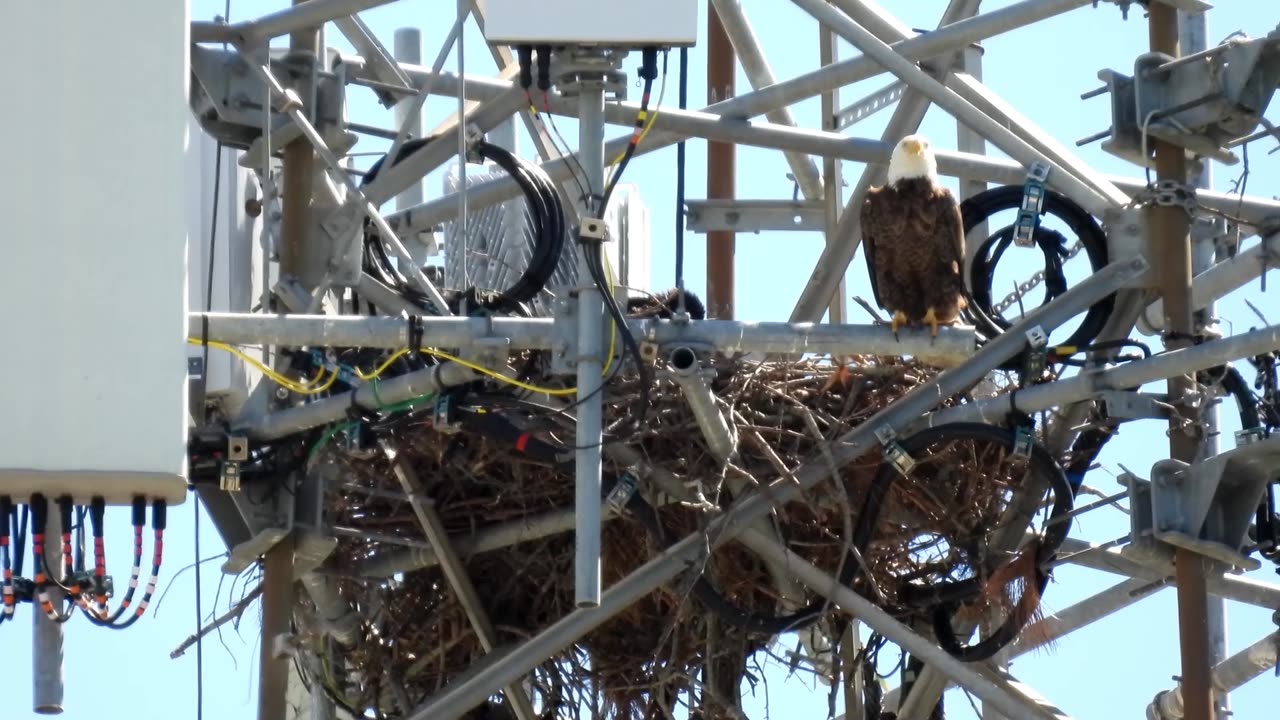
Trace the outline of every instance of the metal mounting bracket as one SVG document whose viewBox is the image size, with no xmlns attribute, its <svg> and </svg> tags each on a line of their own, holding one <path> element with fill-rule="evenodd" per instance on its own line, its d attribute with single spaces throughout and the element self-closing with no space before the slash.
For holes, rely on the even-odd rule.
<svg viewBox="0 0 1280 720">
<path fill-rule="evenodd" d="M 1045 185 L 1051 172 L 1051 165 L 1037 161 L 1031 165 L 1026 175 L 1022 200 L 1014 226 L 1014 243 L 1017 247 L 1028 248 L 1035 246 L 1034 234 L 1039 225 L 1046 192 Z"/>
<path fill-rule="evenodd" d="M 882 453 L 886 461 L 890 463 L 902 476 L 907 477 L 917 462 L 905 451 L 897 441 L 897 435 L 891 426 L 886 425 L 875 429 L 875 435 L 881 445 Z"/>
<path fill-rule="evenodd" d="M 192 86 L 190 96 L 191 108 L 203 128 L 226 146 L 248 151 L 241 159 L 242 167 L 262 167 L 262 138 L 268 89 L 259 77 L 251 72 L 245 60 L 237 50 L 194 45 L 191 50 Z M 336 51 L 326 52 L 321 69 L 312 55 L 283 48 L 274 48 L 269 52 L 271 72 L 286 86 L 293 89 L 303 101 L 304 111 L 330 147 L 340 155 L 354 144 L 357 136 L 346 131 L 346 66 L 339 63 Z M 271 150 L 273 154 L 286 144 L 303 136 L 283 113 L 271 111 Z M 255 59 L 261 59 L 264 53 L 261 49 L 251 52 Z"/>
<path fill-rule="evenodd" d="M 1145 53 L 1136 60 L 1132 77 L 1106 68 L 1097 74 L 1106 87 L 1084 94 L 1086 98 L 1109 93 L 1113 120 L 1108 130 L 1077 142 L 1081 145 L 1104 137 L 1103 150 L 1143 167 L 1149 167 L 1154 138 L 1180 146 L 1191 153 L 1235 165 L 1239 159 L 1229 148 L 1256 130 L 1280 80 L 1280 29 L 1263 38 L 1234 37 L 1205 51 L 1178 58 L 1160 53 Z M 1193 0 L 1163 1 L 1179 7 Z"/>
<path fill-rule="evenodd" d="M 1125 420 L 1154 419 L 1167 419 L 1170 414 L 1170 408 L 1167 404 L 1163 405 L 1152 395 L 1138 392 L 1116 391 L 1104 391 L 1096 398 L 1105 406 L 1107 417 Z"/>
<path fill-rule="evenodd" d="M 1194 464 L 1162 459 L 1153 466 L 1149 482 L 1128 476 L 1131 492 L 1131 515 L 1135 540 L 1144 536 L 1168 545 L 1184 548 L 1236 568 L 1254 571 L 1262 564 L 1241 554 L 1251 522 L 1268 483 L 1280 480 L 1280 436 L 1247 444 Z"/>
<path fill-rule="evenodd" d="M 758 233 L 764 231 L 821 231 L 825 229 L 825 209 L 822 201 L 750 200 L 697 200 L 686 202 L 686 228 L 695 233 L 726 231 L 741 233 Z"/>
<path fill-rule="evenodd" d="M 576 298 L 565 292 L 556 292 L 552 307 L 554 322 L 552 328 L 551 371 L 553 375 L 571 375 L 576 373 L 577 324 L 576 322 L 577 306 Z"/>
</svg>

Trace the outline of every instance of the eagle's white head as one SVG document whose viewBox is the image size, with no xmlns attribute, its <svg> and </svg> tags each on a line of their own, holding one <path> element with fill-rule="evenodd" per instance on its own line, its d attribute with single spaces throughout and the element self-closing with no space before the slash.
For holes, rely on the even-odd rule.
<svg viewBox="0 0 1280 720">
<path fill-rule="evenodd" d="M 935 183 L 938 181 L 936 159 L 931 149 L 928 139 L 921 134 L 906 136 L 895 147 L 892 152 L 887 173 L 887 182 L 892 185 L 903 179 L 923 178 Z"/>
</svg>

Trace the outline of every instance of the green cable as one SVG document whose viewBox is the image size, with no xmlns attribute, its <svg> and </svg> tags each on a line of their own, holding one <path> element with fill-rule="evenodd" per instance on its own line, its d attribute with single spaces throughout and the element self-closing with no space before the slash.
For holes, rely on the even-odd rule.
<svg viewBox="0 0 1280 720">
<path fill-rule="evenodd" d="M 339 434 L 359 425 L 358 420 L 332 424 L 313 445 L 308 454 L 306 464 L 309 467 L 323 448 Z M 434 397 L 434 393 L 428 393 L 397 403 L 385 405 L 379 401 L 374 409 L 379 412 L 393 413 L 411 408 Z"/>
</svg>

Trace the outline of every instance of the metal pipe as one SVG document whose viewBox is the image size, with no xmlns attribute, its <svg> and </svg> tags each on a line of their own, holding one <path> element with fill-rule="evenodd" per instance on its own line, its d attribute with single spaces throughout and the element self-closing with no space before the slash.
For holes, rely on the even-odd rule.
<svg viewBox="0 0 1280 720">
<path fill-rule="evenodd" d="M 250 419 L 248 425 L 237 429 L 258 440 L 274 440 L 343 419 L 353 405 L 371 408 L 398 403 L 425 396 L 445 388 L 458 386 L 475 380 L 477 376 L 471 369 L 447 362 L 418 371 L 378 382 L 376 391 L 372 384 L 363 385 L 353 391 L 271 413 L 261 418 Z"/>
<path fill-rule="evenodd" d="M 710 345 L 723 354 L 741 353 L 899 356 L 906 355 L 959 360 L 972 356 L 977 344 L 974 330 L 961 328 L 940 328 L 938 337 L 931 340 L 926 329 L 902 329 L 897 340 L 887 326 L 703 320 L 686 322 L 631 319 L 626 325 L 637 338 L 663 346 Z M 207 317 L 209 340 L 238 345 L 270 344 L 287 346 L 352 347 L 399 349 L 408 346 L 408 321 L 398 317 L 294 315 L 290 316 L 226 313 L 190 313 L 188 324 L 189 337 L 200 337 Z M 555 331 L 555 322 L 573 322 L 548 318 L 522 318 L 434 317 L 419 317 L 425 345 L 444 348 L 471 347 L 502 337 L 511 349 L 553 349 L 565 334 Z"/>
<path fill-rule="evenodd" d="M 49 618 L 37 603 L 31 603 L 33 617 L 32 652 L 32 692 L 33 712 L 38 715 L 59 715 L 63 713 L 64 691 L 64 641 L 63 624 L 55 622 Z M 41 559 L 47 574 L 53 577 L 61 577 L 64 566 L 61 538 L 62 530 L 61 515 L 54 499 L 49 498 L 45 534 L 44 555 Z M 55 584 L 49 584 L 46 589 L 55 608 L 63 607 L 64 592 Z"/>
<path fill-rule="evenodd" d="M 409 27 L 395 29 L 393 37 L 393 57 L 397 62 L 417 65 L 422 63 L 422 34 L 418 28 Z M 416 99 L 403 98 L 393 106 L 394 124 L 400 130 L 391 136 L 394 141 L 401 133 L 408 139 L 422 138 L 422 119 L 415 105 Z M 401 210 L 423 202 L 423 181 L 419 179 L 395 197 L 395 210 Z M 423 93 L 429 87 L 424 84 Z"/>
<path fill-rule="evenodd" d="M 1128 579 L 1076 603 L 1024 629 L 1005 651 L 1010 660 L 1022 656 L 1132 605 L 1165 587 L 1165 583 L 1138 579 Z M 902 687 L 891 689 L 884 697 L 881 705 L 886 708 L 899 707 Z"/>
<path fill-rule="evenodd" d="M 191 43 L 220 42 L 255 45 L 279 36 L 310 28 L 317 28 L 328 22 L 369 9 L 388 4 L 395 0 L 308 0 L 301 2 L 296 2 L 290 7 L 261 17 L 256 20 L 227 25 L 211 22 L 199 21 L 191 23 Z"/>
<path fill-rule="evenodd" d="M 1113 205 L 1120 206 L 1128 202 L 1128 197 L 1082 162 L 1080 158 L 1020 113 L 981 83 L 980 78 L 962 72 L 948 75 L 942 83 L 959 97 L 993 120 L 996 125 L 1007 128 L 1020 140 L 1047 157 L 1062 171 L 1069 172 Z M 869 0 L 833 0 L 833 4 L 885 43 L 898 42 L 911 36 L 912 30 Z M 970 52 L 971 48 L 965 48 L 964 53 Z"/>
<path fill-rule="evenodd" d="M 1240 687 L 1277 665 L 1277 652 L 1280 647 L 1280 632 L 1273 632 L 1259 640 L 1242 651 L 1219 663 L 1213 668 L 1212 677 L 1213 686 L 1219 693 L 1226 694 Z M 1156 720 L 1183 720 L 1185 711 L 1181 683 L 1173 689 L 1160 692 L 1148 707 L 1147 717 Z"/>
<path fill-rule="evenodd" d="M 373 203 L 368 199 L 326 144 L 324 140 L 307 118 L 296 94 L 283 88 L 267 67 L 260 64 L 242 47 L 237 47 L 247 64 L 267 85 L 273 96 L 282 99 L 281 111 L 287 113 L 334 175 L 339 178 L 377 229 L 382 240 L 389 244 L 403 265 L 402 269 L 417 286 L 426 293 L 441 315 L 452 315 L 442 296 L 413 261 L 412 257 Z"/>
<path fill-rule="evenodd" d="M 575 513 L 572 508 L 551 511 L 485 527 L 469 535 L 451 537 L 450 542 L 460 555 L 468 556 L 499 549 L 574 530 Z M 684 499 L 689 496 L 669 472 L 650 466 L 639 452 L 627 445 L 607 445 L 605 451 L 612 461 L 635 472 L 639 476 L 650 480 L 660 492 L 650 502 L 661 505 L 677 499 Z M 440 561 L 433 549 L 428 548 L 380 552 L 359 562 L 355 572 L 362 577 L 389 577 L 395 574 L 438 565 Z M 613 517 L 613 511 L 609 505 L 602 503 L 602 518 L 607 519 Z"/>
<path fill-rule="evenodd" d="M 261 599 L 261 637 L 259 645 L 258 720 L 268 720 L 283 717 L 287 706 L 290 669 L 289 657 L 278 650 L 277 641 L 289 634 L 294 600 L 295 536 L 290 532 L 263 554 L 263 591 Z M 312 219 L 311 202 L 314 189 L 316 152 L 308 138 L 302 137 L 287 144 L 283 151 L 282 179 L 283 183 L 280 262 L 279 270 L 282 277 L 302 278 L 304 263 L 312 253 L 308 239 Z M 305 53 L 318 61 L 322 51 L 320 33 L 322 22 L 295 26 L 290 37 L 290 52 Z M 295 114 L 305 122 L 301 103 L 291 89 L 288 94 L 295 108 Z M 246 62 L 252 67 L 258 67 L 270 77 L 270 71 L 253 60 L 242 50 Z M 307 5 L 306 0 L 293 0 L 294 9 Z M 347 178 L 340 165 L 332 168 Z M 287 94 L 277 83 L 281 95 Z M 307 287 L 310 293 L 317 288 Z"/>
<path fill-rule="evenodd" d="M 1181 658 L 1181 682 L 1189 720 L 1212 720 L 1215 716 L 1210 657 L 1205 557 L 1178 546 L 1175 550 L 1175 567 Z M 1170 205 L 1148 207 L 1147 242 L 1151 253 L 1157 258 L 1156 267 L 1166 327 L 1165 347 L 1175 351 L 1190 344 L 1195 325 L 1191 305 L 1192 268 L 1189 214 L 1182 208 Z M 1188 402 L 1196 388 L 1193 377 L 1172 376 L 1167 384 L 1170 401 L 1178 410 L 1169 427 L 1170 459 L 1191 463 L 1198 459 L 1204 437 L 1198 425 L 1200 409 L 1197 403 Z M 1171 5 L 1156 2 L 1148 11 L 1150 50 L 1176 57 L 1180 54 L 1177 10 Z M 1156 179 L 1183 185 L 1188 181 L 1188 168 L 1184 148 L 1153 137 Z"/>
<path fill-rule="evenodd" d="M 1262 238 L 1260 243 L 1242 252 L 1214 264 L 1203 272 L 1196 275 L 1192 283 L 1191 308 L 1195 311 L 1208 310 L 1218 298 L 1224 297 L 1279 266 L 1276 259 L 1280 257 L 1280 232 L 1274 232 Z M 1154 335 L 1163 331 L 1163 299 L 1157 299 L 1144 310 L 1139 326 L 1140 331 L 1147 335 Z M 1198 196 L 1204 192 L 1197 190 Z"/>
<path fill-rule="evenodd" d="M 758 39 L 739 0 L 711 0 L 714 17 L 719 24 L 719 30 L 724 33 L 739 61 L 752 88 L 756 90 L 776 84 L 777 80 L 764 54 Z M 824 197 L 823 182 L 815 162 L 811 157 L 799 153 L 787 152 L 785 156 L 798 186 L 806 198 L 815 200 Z M 797 123 L 790 108 L 783 106 L 764 113 L 766 118 L 772 123 L 795 127 Z M 718 99 L 710 99 L 708 103 L 715 103 Z M 731 93 L 719 99 L 732 97 Z M 711 50 L 710 45 L 707 51 L 710 57 Z M 733 65 L 731 54 L 729 65 Z M 722 87 L 717 82 L 714 87 Z"/>
<path fill-rule="evenodd" d="M 432 73 L 420 87 L 416 95 L 397 104 L 397 123 L 403 123 L 386 154 L 391 158 L 397 157 L 403 144 L 412 136 L 412 123 L 421 128 L 421 109 L 438 81 L 445 61 L 464 31 L 465 22 L 475 2 L 465 2 L 465 13 L 460 5 L 458 15 L 440 49 L 432 67 Z M 445 160 L 437 160 L 440 148 L 428 154 L 429 147 L 425 147 L 400 162 L 390 161 L 366 190 L 366 196 L 376 205 L 380 205 L 395 194 L 416 182 L 420 184 L 424 176 Z M 432 144 L 448 147 L 443 141 Z M 502 118 L 515 111 L 513 106 Z M 460 114 L 458 122 L 466 122 Z"/>
<path fill-rule="evenodd" d="M 1182 56 L 1177 62 L 1185 62 L 1194 57 L 1205 57 L 1219 49 L 1208 51 L 1207 12 L 1190 13 L 1178 11 L 1179 34 Z M 1211 303 L 1202 309 L 1195 308 L 1195 289 L 1194 276 L 1203 273 L 1215 263 L 1216 243 L 1214 238 L 1198 237 L 1193 240 L 1191 266 L 1193 277 L 1190 296 L 1195 325 L 1204 327 L 1216 320 L 1216 304 Z M 1227 658 L 1227 607 L 1224 599 L 1210 595 L 1206 600 L 1206 620 L 1208 635 L 1208 663 L 1215 666 Z M 1201 409 L 1202 434 L 1198 457 L 1214 457 L 1220 452 L 1220 403 L 1208 402 Z M 1212 184 L 1212 166 L 1207 158 L 1198 158 L 1190 174 L 1189 184 L 1199 190 L 1210 188 Z M 1227 720 L 1231 714 L 1230 696 L 1226 691 L 1215 694 L 1215 716 L 1220 720 Z"/>
<path fill-rule="evenodd" d="M 599 605 L 601 592 L 601 526 L 602 462 L 603 398 L 600 392 L 603 382 L 604 343 L 603 300 L 601 292 L 591 281 L 595 274 L 586 243 L 577 243 L 578 274 L 577 333 L 577 386 L 580 403 L 577 409 L 575 467 L 575 605 L 579 608 L 593 608 Z M 581 81 L 579 136 L 581 162 L 588 190 L 604 188 L 604 78 L 588 78 Z M 602 233 L 604 208 L 594 209 L 591 196 L 582 199 L 581 217 L 584 225 L 591 224 L 594 215 Z"/>
<path fill-rule="evenodd" d="M 392 463 L 392 468 L 430 545 L 437 550 L 447 582 L 459 600 L 485 653 L 493 653 L 498 644 L 496 632 L 462 560 L 451 545 L 443 523 L 432 499 L 421 496 L 423 486 L 412 467 L 402 458 L 398 457 L 395 447 L 384 439 L 381 444 L 385 453 Z M 530 698 L 518 680 L 502 689 L 519 720 L 538 720 Z"/>
<path fill-rule="evenodd" d="M 822 175 L 823 185 L 823 233 L 825 244 L 829 245 L 837 241 L 836 233 L 843 208 L 843 170 L 841 160 L 833 157 L 823 157 Z M 837 132 L 843 129 L 837 116 L 837 109 L 840 103 L 840 89 L 836 88 L 822 94 L 820 99 L 821 119 L 821 129 L 825 132 Z M 827 304 L 827 322 L 834 324 L 845 324 L 847 316 L 847 287 L 843 275 Z M 829 28 L 819 25 L 820 63 L 825 67 L 835 63 L 839 53 L 839 41 Z M 861 713 L 860 693 L 846 693 L 846 703 L 852 707 L 855 703 Z M 842 643 L 840 648 L 844 651 L 852 646 Z M 860 673 L 861 668 L 855 668 L 854 673 Z"/>
<path fill-rule="evenodd" d="M 799 152 L 861 163 L 886 163 L 893 146 L 888 142 L 846 137 L 840 134 L 728 118 L 706 111 L 690 111 L 671 108 L 655 116 L 655 128 L 636 151 L 637 157 L 673 144 L 683 137 L 704 137 L 758 147 Z M 1007 160 L 958 152 L 939 151 L 935 153 L 940 175 L 970 178 L 996 184 L 1017 184 L 1025 180 L 1026 166 Z M 400 233 L 428 230 L 457 216 L 457 194 L 449 194 L 410 209 L 388 215 L 386 221 Z M 1205 191 L 1197 197 L 1201 206 L 1239 215 L 1251 223 L 1259 224 L 1268 216 L 1280 214 L 1280 201 Z M 500 177 L 470 185 L 467 190 L 469 208 L 481 208 L 517 197 L 520 191 L 512 178 Z M 540 165 L 555 181 L 568 182 L 576 168 L 576 158 L 570 155 Z M 638 105 L 631 103 L 609 103 L 605 115 L 612 124 L 633 125 Z M 1145 187 L 1145 181 L 1105 175 L 1107 180 L 1126 192 L 1137 192 Z M 549 102 L 552 113 L 576 117 L 572 103 L 554 95 Z M 630 139 L 629 135 L 608 141 L 606 154 L 611 157 L 623 151 Z M 1049 179 L 1049 186 L 1063 191 L 1062 174 L 1052 174 Z M 510 84 L 498 81 L 498 89 L 509 90 Z M 468 95 L 473 80 L 467 79 Z M 659 127 L 672 131 L 660 134 Z"/>
<path fill-rule="evenodd" d="M 838 607 L 866 624 L 913 656 L 942 669 L 959 684 L 981 699 L 984 705 L 991 705 L 1011 717 L 1057 719 L 1058 715 L 1034 702 L 1017 691 L 1016 686 L 996 682 L 978 671 L 977 667 L 952 656 L 928 639 L 916 633 L 871 601 L 861 596 L 783 545 L 753 529 L 747 529 L 738 536 L 738 541 L 763 558 L 785 566 L 812 590 L 828 598 Z"/>
<path fill-rule="evenodd" d="M 820 318 L 824 307 L 843 284 L 847 270 L 861 241 L 861 208 L 871 187 L 885 183 L 887 164 L 881 163 L 867 163 L 842 213 L 791 314 L 790 320 L 794 322 L 815 322 Z M 931 103 L 928 98 L 913 88 L 906 87 L 881 136 L 881 144 L 891 149 L 901 138 L 917 131 Z M 978 2 L 954 0 L 946 10 L 940 22 L 941 27 L 972 15 L 977 10 Z"/>
<path fill-rule="evenodd" d="M 1244 358 L 1280 349 L 1280 326 L 1272 326 L 1158 355 L 1149 359 L 1124 363 L 1108 369 L 1081 373 L 1068 378 L 1019 390 L 1013 400 L 1020 412 L 1035 413 L 1085 400 L 1107 390 L 1121 390 L 1161 381 L 1174 376 L 1190 374 Z M 945 409 L 925 417 L 909 426 L 908 432 L 956 422 L 979 422 L 998 423 L 1008 416 L 1011 401 L 1008 395 L 996 397 Z"/>
<path fill-rule="evenodd" d="M 316 608 L 317 614 L 325 624 L 324 630 L 342 645 L 349 646 L 355 642 L 360 620 L 359 616 L 353 611 L 349 603 L 339 595 L 332 578 L 312 572 L 301 574 L 300 581 Z"/>
<path fill-rule="evenodd" d="M 424 314 L 426 309 L 411 302 L 391 288 L 382 283 L 367 273 L 362 272 L 356 286 L 359 295 L 377 307 L 381 313 L 391 316 L 418 316 Z"/>
<path fill-rule="evenodd" d="M 706 530 L 685 538 L 611 587 L 603 596 L 598 608 L 575 610 L 516 648 L 500 660 L 451 685 L 407 717 L 411 720 L 455 720 L 490 696 L 494 690 L 525 674 L 549 657 L 573 643 L 664 583 L 669 582 L 706 553 L 708 537 L 714 547 L 729 540 L 754 520 L 765 517 L 773 508 L 799 498 L 806 490 L 831 477 L 826 457 L 804 464 L 787 479 L 780 479 L 741 501 L 710 523 Z M 934 408 L 939 401 L 978 383 L 993 369 L 1023 351 L 1026 332 L 1037 326 L 1049 331 L 1086 310 L 1102 298 L 1146 272 L 1146 262 L 1137 258 L 1127 262 L 1114 264 L 1093 275 L 1048 304 L 1035 309 L 1006 333 L 994 338 L 961 366 L 947 370 L 930 382 L 921 385 L 850 432 L 831 443 L 831 461 L 843 466 L 875 447 L 877 430 L 884 426 L 895 427 Z"/>
<path fill-rule="evenodd" d="M 702 374 L 702 368 L 693 349 L 685 346 L 674 349 L 669 356 L 672 380 L 680 387 L 709 448 L 721 466 L 727 464 L 736 451 L 737 440 L 731 426 L 718 406 L 715 396 Z"/>
<path fill-rule="evenodd" d="M 1114 574 L 1154 581 L 1166 581 L 1174 579 L 1174 568 L 1172 561 L 1158 562 L 1144 560 L 1140 562 L 1124 554 L 1120 548 L 1098 546 L 1085 541 L 1068 538 L 1060 548 L 1058 559 L 1067 563 Z M 1221 597 L 1271 611 L 1280 606 L 1280 586 L 1244 576 L 1215 574 L 1208 577 L 1207 585 L 1210 592 Z"/>
<path fill-rule="evenodd" d="M 1162 582 L 1155 582 L 1142 579 L 1127 579 L 1057 612 L 1026 628 L 1009 647 L 1009 659 L 1014 659 L 1116 613 L 1156 593 L 1166 585 Z"/>
<path fill-rule="evenodd" d="M 957 147 L 959 151 L 982 155 L 986 155 L 986 141 L 978 134 L 961 122 L 957 122 Z M 980 83 L 983 77 L 983 57 L 986 49 L 979 45 L 973 45 L 966 48 L 963 52 L 960 66 L 962 71 Z M 962 201 L 986 191 L 989 185 L 980 181 L 962 180 L 959 184 L 958 198 Z M 972 233 L 979 238 L 989 237 L 988 224 L 984 221 L 973 228 Z M 976 253 L 977 243 L 969 250 Z M 963 272 L 968 276 L 967 264 Z"/>
<path fill-rule="evenodd" d="M 911 61 L 924 61 L 962 48 L 966 46 L 1055 16 L 1090 4 L 1094 0 L 1025 0 L 892 44 L 894 51 Z M 790 106 L 837 88 L 851 85 L 888 71 L 867 55 L 861 55 L 752 92 L 719 102 L 706 108 L 705 112 L 744 119 L 762 115 L 773 109 Z M 638 155 L 677 143 L 688 136 L 681 137 L 662 132 L 663 122 L 660 116 Z M 623 125 L 633 124 L 635 115 L 633 111 Z M 420 69 L 402 68 L 411 77 Z M 404 92 L 401 88 L 385 87 L 386 90 Z M 376 81 L 367 69 L 365 78 Z"/>
<path fill-rule="evenodd" d="M 1096 216 L 1100 216 L 1110 209 L 1122 206 L 1129 199 L 1119 192 L 1113 196 L 1100 191 L 1073 174 L 1061 171 L 1062 164 L 1029 143 L 935 79 L 911 61 L 903 57 L 869 31 L 823 0 L 791 0 L 821 22 L 828 26 L 906 83 L 931 99 L 934 103 L 983 136 L 1012 158 L 1028 166 L 1039 160 L 1059 169 L 1058 183 L 1066 194 Z"/>
<path fill-rule="evenodd" d="M 706 305 L 708 318 L 734 319 L 736 233 L 731 230 L 719 230 L 706 234 Z M 707 24 L 707 92 L 709 105 L 734 96 L 736 88 L 736 66 L 733 46 L 719 15 L 719 10 L 713 3 L 709 8 Z M 733 200 L 736 195 L 736 148 L 731 142 L 709 141 L 707 147 L 706 183 L 708 200 Z"/>
</svg>

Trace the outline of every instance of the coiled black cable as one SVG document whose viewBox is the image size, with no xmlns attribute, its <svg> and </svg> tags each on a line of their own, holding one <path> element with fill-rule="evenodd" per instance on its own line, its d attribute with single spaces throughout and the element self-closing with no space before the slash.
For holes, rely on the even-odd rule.
<svg viewBox="0 0 1280 720">
<path fill-rule="evenodd" d="M 1013 241 L 1014 226 L 1008 226 L 987 237 L 979 247 L 973 259 L 969 274 L 971 303 L 966 311 L 979 331 L 989 340 L 1001 334 L 1012 325 L 994 309 L 992 297 L 995 267 Z M 1061 193 L 1046 189 L 1042 214 L 1052 215 L 1065 223 L 1079 239 L 1095 274 L 1110 262 L 1106 236 L 1099 224 L 1089 213 Z M 965 235 L 1000 211 L 1020 208 L 1024 190 L 1022 185 L 1007 185 L 987 190 L 961 202 Z M 1038 225 L 1033 238 L 1043 254 L 1046 291 L 1043 306 L 1068 290 L 1061 265 L 1068 253 L 1063 234 Z M 1081 324 L 1064 344 L 1080 346 L 1089 344 L 1100 334 L 1113 312 L 1114 295 L 1109 295 L 1089 308 Z M 1001 368 L 1008 369 L 1016 367 L 1020 361 L 1016 359 Z"/>
<path fill-rule="evenodd" d="M 978 595 L 983 587 L 978 577 L 961 580 L 937 583 L 925 588 L 904 581 L 898 588 L 898 600 L 905 606 L 916 609 L 932 608 L 931 615 L 939 644 L 953 656 L 971 662 L 991 657 L 1015 637 L 1026 618 L 1010 617 L 995 633 L 976 645 L 962 646 L 950 626 L 950 618 L 963 602 Z M 1052 489 L 1054 502 L 1035 560 L 1037 592 L 1043 592 L 1049 576 L 1043 568 L 1054 556 L 1069 533 L 1070 521 L 1060 519 L 1074 507 L 1074 492 L 1062 468 L 1042 445 L 1032 441 L 1027 470 L 1040 476 Z M 899 441 L 899 446 L 908 454 L 924 453 L 931 445 L 948 440 L 973 440 L 1014 449 L 1018 433 L 1013 429 L 978 423 L 953 423 L 930 428 Z M 900 474 L 891 463 L 883 463 L 874 479 L 854 532 L 853 545 L 861 551 L 868 546 L 873 536 L 880 508 Z"/>
<path fill-rule="evenodd" d="M 766 636 L 771 636 L 806 628 L 820 618 L 828 606 L 825 600 L 817 601 L 786 615 L 774 615 L 745 609 L 736 605 L 719 592 L 703 575 L 693 581 L 690 592 L 705 608 L 723 622 L 738 629 Z M 662 549 L 668 549 L 672 544 L 667 538 L 658 513 L 639 493 L 634 493 L 624 507 L 651 535 Z M 847 558 L 841 573 L 841 580 L 844 585 L 852 581 L 854 560 Z M 616 478 L 605 478 L 604 490 L 606 497 L 617 482 Z"/>
<path fill-rule="evenodd" d="M 566 220 L 561 196 L 555 184 L 541 167 L 523 160 L 500 146 L 481 140 L 474 148 L 479 157 L 497 165 L 518 184 L 526 200 L 533 245 L 528 267 L 511 287 L 481 301 L 484 309 L 491 312 L 508 313 L 533 300 L 550 280 L 560 261 L 566 236 Z M 424 294 L 409 286 L 406 278 L 392 264 L 372 225 L 365 220 L 365 270 L 415 304 L 426 306 Z M 434 136 L 407 141 L 400 149 L 392 166 L 433 141 Z M 377 177 L 387 159 L 385 155 L 372 165 L 362 180 L 361 186 L 369 184 Z"/>
<path fill-rule="evenodd" d="M 1233 365 L 1228 364 L 1200 372 L 1198 379 L 1202 384 L 1219 385 L 1234 399 L 1242 429 L 1250 429 L 1262 426 L 1262 419 L 1257 399 L 1243 375 Z"/>
</svg>

